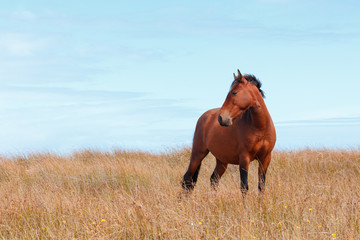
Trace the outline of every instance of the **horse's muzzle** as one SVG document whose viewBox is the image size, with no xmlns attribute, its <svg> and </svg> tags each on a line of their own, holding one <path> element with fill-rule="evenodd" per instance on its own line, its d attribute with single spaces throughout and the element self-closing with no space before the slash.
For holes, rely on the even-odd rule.
<svg viewBox="0 0 360 240">
<path fill-rule="evenodd" d="M 218 117 L 218 121 L 222 127 L 223 126 L 227 127 L 230 126 L 232 124 L 231 119 L 229 117 L 225 118 L 223 118 L 220 114 Z"/>
</svg>

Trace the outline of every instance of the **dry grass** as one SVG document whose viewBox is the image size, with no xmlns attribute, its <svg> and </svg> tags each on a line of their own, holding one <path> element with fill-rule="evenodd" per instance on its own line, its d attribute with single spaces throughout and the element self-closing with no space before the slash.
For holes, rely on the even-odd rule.
<svg viewBox="0 0 360 240">
<path fill-rule="evenodd" d="M 348 151 L 316 151 L 306 150 L 291 152 L 275 152 L 267 174 L 267 187 L 262 201 L 258 199 L 257 184 L 257 161 L 250 165 L 249 182 L 250 190 L 244 202 L 239 189 L 239 172 L 236 166 L 230 166 L 221 181 L 218 191 L 211 190 L 209 180 L 215 161 L 211 155 L 204 160 L 197 185 L 194 192 L 189 196 L 183 195 L 180 200 L 180 181 L 188 165 L 190 150 L 185 149 L 161 154 L 153 154 L 138 152 L 116 151 L 103 153 L 94 151 L 82 151 L 66 157 L 52 154 L 34 154 L 23 157 L 0 158 L 0 238 L 7 239 L 210 239 L 360 239 L 360 150 Z"/>
</svg>

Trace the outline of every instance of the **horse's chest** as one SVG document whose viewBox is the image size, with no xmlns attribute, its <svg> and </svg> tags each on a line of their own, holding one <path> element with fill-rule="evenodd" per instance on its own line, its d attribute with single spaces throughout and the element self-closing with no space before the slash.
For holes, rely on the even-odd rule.
<svg viewBox="0 0 360 240">
<path fill-rule="evenodd" d="M 237 161 L 238 163 L 239 149 L 239 144 L 238 139 L 234 138 L 228 138 L 230 137 L 225 138 L 220 135 L 216 136 L 213 136 L 209 142 L 208 140 L 208 148 L 211 153 L 218 159 L 223 162 L 232 163 L 236 164 Z"/>
<path fill-rule="evenodd" d="M 230 128 L 223 128 L 217 129 L 208 134 L 207 139 L 207 146 L 210 152 L 218 159 L 223 162 L 234 164 L 238 164 L 241 157 L 246 156 L 254 158 L 258 155 L 263 152 L 266 147 L 265 142 L 262 137 L 261 134 L 253 132 L 252 129 L 243 128 L 239 130 L 234 128 L 228 127 Z"/>
</svg>

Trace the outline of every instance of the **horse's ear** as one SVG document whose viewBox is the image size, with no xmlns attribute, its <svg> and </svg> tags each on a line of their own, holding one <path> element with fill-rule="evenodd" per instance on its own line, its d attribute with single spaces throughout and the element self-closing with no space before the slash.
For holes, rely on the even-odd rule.
<svg viewBox="0 0 360 240">
<path fill-rule="evenodd" d="M 237 76 L 236 78 L 235 72 L 234 74 L 233 72 L 234 80 L 236 80 Z"/>
<path fill-rule="evenodd" d="M 243 76 L 239 70 L 238 68 L 237 70 L 238 76 L 236 76 L 235 72 L 234 75 L 235 80 L 236 80 L 241 83 L 245 81 L 243 81 Z"/>
<path fill-rule="evenodd" d="M 239 70 L 238 68 L 237 70 L 238 74 L 238 78 L 242 79 L 243 76 L 242 75 L 240 71 Z"/>
</svg>

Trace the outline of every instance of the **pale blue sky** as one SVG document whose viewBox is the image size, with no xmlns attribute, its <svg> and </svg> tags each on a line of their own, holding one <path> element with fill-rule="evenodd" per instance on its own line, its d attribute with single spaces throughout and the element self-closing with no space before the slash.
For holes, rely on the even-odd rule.
<svg viewBox="0 0 360 240">
<path fill-rule="evenodd" d="M 232 80 L 232 73 L 238 68 L 244 73 L 254 74 L 262 81 L 268 107 L 276 125 L 278 134 L 277 149 L 312 147 L 347 148 L 359 147 L 360 141 L 360 81 L 358 72 L 360 51 L 360 1 L 315 1 L 283 0 L 223 1 L 43 1 L 7 1 L 1 3 L 0 16 L 0 154 L 36 151 L 70 152 L 75 149 L 88 148 L 104 149 L 125 148 L 161 151 L 171 147 L 190 146 L 197 118 L 208 109 L 221 106 L 224 100 Z"/>
</svg>

